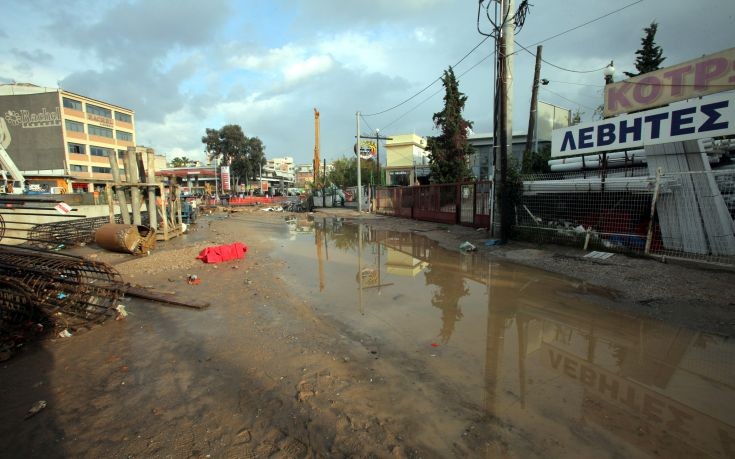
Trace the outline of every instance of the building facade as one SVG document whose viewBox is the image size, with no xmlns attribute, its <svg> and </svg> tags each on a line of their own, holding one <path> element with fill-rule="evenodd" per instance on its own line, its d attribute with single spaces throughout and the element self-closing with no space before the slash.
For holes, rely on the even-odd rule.
<svg viewBox="0 0 735 459">
<path fill-rule="evenodd" d="M 428 153 L 426 149 L 427 142 L 426 138 L 413 134 L 402 134 L 400 135 L 390 135 L 391 139 L 386 141 L 386 164 L 385 168 L 386 182 L 387 186 L 407 186 L 425 182 L 428 183 L 429 168 Z"/>
<path fill-rule="evenodd" d="M 308 183 L 309 184 L 313 183 L 314 177 L 314 170 L 312 164 L 300 164 L 295 166 L 294 170 L 295 172 L 295 187 L 300 188 L 306 188 Z"/>
<path fill-rule="evenodd" d="M 136 145 L 134 110 L 129 109 L 57 88 L 46 88 L 28 84 L 0 84 L 0 112 L 11 138 L 6 150 L 29 182 L 47 180 L 66 183 L 67 193 L 76 190 L 91 190 L 112 180 L 109 156 L 115 154 L 121 157 L 123 152 Z"/>
</svg>

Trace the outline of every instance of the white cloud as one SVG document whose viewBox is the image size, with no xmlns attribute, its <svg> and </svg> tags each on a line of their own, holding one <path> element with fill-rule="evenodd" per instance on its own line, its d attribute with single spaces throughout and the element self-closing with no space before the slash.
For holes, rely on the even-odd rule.
<svg viewBox="0 0 735 459">
<path fill-rule="evenodd" d="M 324 54 L 320 54 L 305 47 L 288 44 L 282 47 L 271 49 L 261 54 L 252 53 L 231 58 L 229 63 L 239 68 L 261 72 L 272 77 L 278 74 L 279 80 L 270 80 L 271 87 L 288 86 L 301 80 L 312 77 L 330 70 L 334 63 L 331 56 Z"/>
<path fill-rule="evenodd" d="M 319 55 L 315 56 L 312 56 L 301 61 L 295 62 L 287 66 L 283 71 L 285 78 L 288 83 L 294 83 L 306 78 L 308 78 L 329 71 L 333 65 L 333 61 L 331 57 L 327 55 Z"/>
<path fill-rule="evenodd" d="M 422 27 L 418 27 L 413 30 L 413 36 L 416 41 L 423 43 L 433 44 L 435 43 L 434 32 Z"/>
</svg>

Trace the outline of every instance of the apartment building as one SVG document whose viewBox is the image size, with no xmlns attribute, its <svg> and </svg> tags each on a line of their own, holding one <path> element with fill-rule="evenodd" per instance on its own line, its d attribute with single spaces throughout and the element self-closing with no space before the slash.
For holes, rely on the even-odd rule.
<svg viewBox="0 0 735 459">
<path fill-rule="evenodd" d="M 30 84 L 0 84 L 0 115 L 11 140 L 6 149 L 13 160 L 29 181 L 56 181 L 57 186 L 65 184 L 67 191 L 78 190 L 90 190 L 112 179 L 109 156 L 116 153 L 120 158 L 123 152 L 136 145 L 134 111 L 126 108 L 58 88 L 46 88 Z"/>
</svg>

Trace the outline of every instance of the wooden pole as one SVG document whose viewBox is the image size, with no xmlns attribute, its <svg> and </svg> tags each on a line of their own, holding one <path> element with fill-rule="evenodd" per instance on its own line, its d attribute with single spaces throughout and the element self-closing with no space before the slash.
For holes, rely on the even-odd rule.
<svg viewBox="0 0 735 459">
<path fill-rule="evenodd" d="M 141 218 L 140 209 L 141 205 L 140 190 L 138 186 L 135 185 L 139 183 L 138 174 L 138 170 L 137 163 L 135 159 L 135 147 L 129 147 L 125 154 L 126 173 L 130 185 L 131 195 L 131 203 L 133 218 L 133 225 L 141 225 Z"/>
<path fill-rule="evenodd" d="M 130 224 L 131 220 L 128 208 L 125 191 L 121 185 L 122 185 L 117 158 L 117 153 L 113 151 L 111 155 L 108 157 L 114 182 L 122 219 L 124 224 Z M 126 170 L 126 175 L 129 176 L 127 169 Z"/>
<path fill-rule="evenodd" d="M 147 180 L 148 202 L 147 207 L 149 215 L 149 224 L 152 230 L 156 232 L 158 227 L 157 220 L 157 215 L 155 193 L 155 187 L 151 186 L 151 184 L 155 183 L 155 157 L 154 150 L 151 148 L 146 149 L 147 159 Z"/>
</svg>

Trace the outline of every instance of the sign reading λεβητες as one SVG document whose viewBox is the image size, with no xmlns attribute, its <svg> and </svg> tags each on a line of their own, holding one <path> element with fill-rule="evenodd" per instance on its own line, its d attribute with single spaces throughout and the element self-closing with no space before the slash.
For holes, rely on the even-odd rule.
<svg viewBox="0 0 735 459">
<path fill-rule="evenodd" d="M 640 112 L 554 130 L 552 134 L 552 142 L 551 157 L 557 157 L 636 148 L 650 145 L 690 140 L 735 134 L 735 92 L 712 95 L 701 99 L 694 99 L 662 108 Z"/>
</svg>

